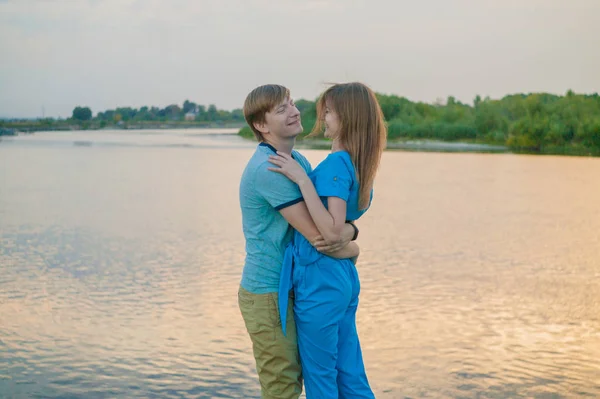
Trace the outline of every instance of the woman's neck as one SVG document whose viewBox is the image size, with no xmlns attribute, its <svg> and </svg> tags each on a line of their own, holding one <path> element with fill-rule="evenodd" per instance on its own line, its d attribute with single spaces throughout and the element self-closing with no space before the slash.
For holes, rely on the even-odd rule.
<svg viewBox="0 0 600 399">
<path fill-rule="evenodd" d="M 346 150 L 342 143 L 341 143 L 339 139 L 337 139 L 337 138 L 333 140 L 331 150 L 332 154 L 334 152 L 342 151 Z"/>
</svg>

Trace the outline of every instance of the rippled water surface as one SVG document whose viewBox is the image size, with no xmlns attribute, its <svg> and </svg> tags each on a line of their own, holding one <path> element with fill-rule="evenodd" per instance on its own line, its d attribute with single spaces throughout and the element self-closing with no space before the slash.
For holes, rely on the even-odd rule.
<svg viewBox="0 0 600 399">
<path fill-rule="evenodd" d="M 237 307 L 237 289 L 244 257 L 237 189 L 241 172 L 255 145 L 224 130 L 59 132 L 4 138 L 0 142 L 0 398 L 259 398 L 259 389 L 249 340 Z M 358 266 L 362 282 L 358 324 L 369 378 L 378 398 L 600 398 L 600 159 L 502 155 L 385 152 L 371 210 L 359 221 L 361 254 Z M 308 149 L 303 152 L 315 166 L 327 152 Z"/>
</svg>

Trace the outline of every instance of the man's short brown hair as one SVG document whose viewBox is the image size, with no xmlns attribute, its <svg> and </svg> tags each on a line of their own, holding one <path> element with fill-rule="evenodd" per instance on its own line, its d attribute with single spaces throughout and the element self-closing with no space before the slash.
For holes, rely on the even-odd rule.
<svg viewBox="0 0 600 399">
<path fill-rule="evenodd" d="M 264 141 L 262 133 L 255 128 L 254 123 L 265 123 L 265 114 L 270 111 L 289 97 L 290 94 L 289 89 L 283 86 L 274 84 L 269 84 L 260 86 L 251 91 L 246 98 L 244 103 L 243 112 L 247 123 L 254 133 L 256 138 L 260 142 Z"/>
</svg>

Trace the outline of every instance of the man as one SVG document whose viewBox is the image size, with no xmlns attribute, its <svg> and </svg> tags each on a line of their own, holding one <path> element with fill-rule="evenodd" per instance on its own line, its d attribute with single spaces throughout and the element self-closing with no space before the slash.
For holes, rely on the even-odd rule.
<svg viewBox="0 0 600 399">
<path fill-rule="evenodd" d="M 244 117 L 260 143 L 249 161 L 242 175 L 239 192 L 244 235 L 246 240 L 246 258 L 238 295 L 239 306 L 252 342 L 263 399 L 279 398 L 286 399 L 297 399 L 302 391 L 302 377 L 297 346 L 296 329 L 293 317 L 287 317 L 286 325 L 287 335 L 283 334 L 278 308 L 278 292 L 280 273 L 286 246 L 291 240 L 293 233 L 292 228 L 297 230 L 322 252 L 332 256 L 356 236 L 358 231 L 354 225 L 346 223 L 340 242 L 325 242 L 321 237 L 303 201 L 299 188 L 283 175 L 267 170 L 274 166 L 268 162 L 269 156 L 281 151 L 292 155 L 308 173 L 312 170 L 310 163 L 299 153 L 293 150 L 296 138 L 303 130 L 300 118 L 300 113 L 292 100 L 288 89 L 279 85 L 263 85 L 248 94 L 244 104 Z M 291 290 L 287 313 L 293 315 L 293 294 Z"/>
</svg>

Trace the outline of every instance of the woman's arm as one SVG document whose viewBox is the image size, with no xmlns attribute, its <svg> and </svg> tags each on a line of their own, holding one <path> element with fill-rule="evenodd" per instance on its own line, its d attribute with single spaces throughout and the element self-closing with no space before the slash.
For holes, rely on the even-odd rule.
<svg viewBox="0 0 600 399">
<path fill-rule="evenodd" d="M 336 197 L 327 197 L 328 208 L 325 208 L 311 180 L 308 178 L 297 183 L 300 189 L 309 212 L 317 228 L 323 237 L 329 241 L 335 241 L 339 239 L 343 227 L 345 223 L 346 209 L 347 204 L 343 199 Z"/>
<path fill-rule="evenodd" d="M 316 226 L 320 233 L 326 241 L 335 241 L 339 240 L 345 222 L 346 210 L 346 201 L 337 197 L 328 197 L 328 210 L 323 204 L 312 182 L 304 170 L 290 155 L 278 151 L 277 156 L 271 156 L 269 162 L 280 167 L 268 169 L 280 173 L 284 175 L 293 181 L 299 186 L 307 208 Z"/>
</svg>

